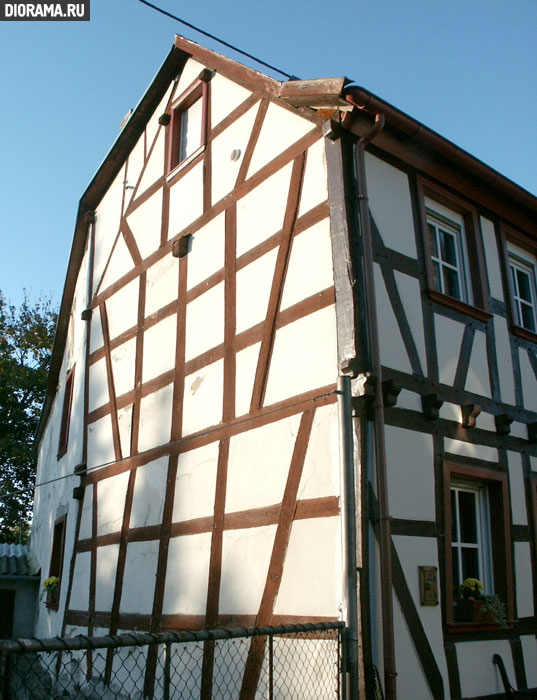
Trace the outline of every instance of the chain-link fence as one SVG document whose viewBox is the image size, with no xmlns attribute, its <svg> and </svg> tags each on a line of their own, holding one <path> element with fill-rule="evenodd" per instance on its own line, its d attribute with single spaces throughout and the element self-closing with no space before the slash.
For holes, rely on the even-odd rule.
<svg viewBox="0 0 537 700">
<path fill-rule="evenodd" d="M 335 700 L 344 697 L 342 664 L 345 632 L 342 622 L 241 629 L 151 634 L 138 633 L 101 637 L 82 637 L 0 641 L 0 700 L 205 700 Z"/>
</svg>

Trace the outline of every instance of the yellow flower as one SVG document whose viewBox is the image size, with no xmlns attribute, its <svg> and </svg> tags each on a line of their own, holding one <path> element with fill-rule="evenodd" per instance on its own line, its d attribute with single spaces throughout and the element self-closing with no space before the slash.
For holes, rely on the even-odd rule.
<svg viewBox="0 0 537 700">
<path fill-rule="evenodd" d="M 59 578 L 54 576 L 52 576 L 44 580 L 42 586 L 44 590 L 49 591 L 57 589 L 59 584 Z"/>
</svg>

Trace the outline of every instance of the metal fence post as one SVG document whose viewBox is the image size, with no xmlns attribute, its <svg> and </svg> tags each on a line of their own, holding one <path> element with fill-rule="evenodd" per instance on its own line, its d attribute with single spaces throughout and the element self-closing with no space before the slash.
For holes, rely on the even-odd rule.
<svg viewBox="0 0 537 700">
<path fill-rule="evenodd" d="M 171 665 L 171 643 L 167 642 L 165 645 L 164 652 L 165 655 L 164 660 L 164 670 L 163 693 L 163 700 L 169 700 L 170 696 L 170 687 Z"/>
<path fill-rule="evenodd" d="M 340 689 L 341 689 L 339 697 L 343 700 L 347 700 L 347 662 L 346 664 L 347 656 L 347 650 L 346 639 L 348 632 L 348 628 L 339 629 L 338 633 L 340 657 L 339 661 L 340 665 Z"/>
<path fill-rule="evenodd" d="M 273 634 L 269 634 L 269 700 L 273 700 L 273 641 Z"/>
</svg>

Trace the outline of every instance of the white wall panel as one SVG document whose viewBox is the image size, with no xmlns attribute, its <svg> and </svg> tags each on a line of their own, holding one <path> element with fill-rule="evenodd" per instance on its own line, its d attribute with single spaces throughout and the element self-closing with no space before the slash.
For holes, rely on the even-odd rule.
<svg viewBox="0 0 537 700">
<path fill-rule="evenodd" d="M 96 586 L 95 593 L 95 607 L 97 611 L 110 611 L 112 607 L 114 594 L 115 580 L 119 548 L 119 544 L 113 544 L 97 548 Z"/>
<path fill-rule="evenodd" d="M 206 611 L 211 543 L 211 533 L 198 534 L 171 538 L 169 543 L 167 575 L 163 607 L 163 614 L 175 614 L 204 615 Z"/>
<path fill-rule="evenodd" d="M 268 405 L 313 389 L 331 384 L 337 380 L 335 313 L 334 307 L 330 306 L 277 330 L 272 355 L 264 405 Z"/>
<path fill-rule="evenodd" d="M 514 542 L 514 556 L 516 584 L 516 613 L 518 618 L 527 617 L 533 617 L 534 613 L 533 594 L 533 579 L 531 561 L 530 545 L 529 542 Z"/>
<path fill-rule="evenodd" d="M 379 265 L 375 264 L 374 269 L 378 324 L 380 354 L 382 364 L 404 372 L 412 372 L 408 356 L 384 282 L 381 270 Z"/>
<path fill-rule="evenodd" d="M 451 453 L 471 457 L 480 460 L 494 462 L 498 462 L 498 449 L 482 445 L 478 445 L 470 443 L 446 438 L 444 441 L 444 451 Z"/>
<path fill-rule="evenodd" d="M 249 97 L 253 94 L 245 88 L 217 73 L 213 77 L 210 83 L 211 97 L 211 127 L 213 128 L 237 107 Z"/>
<path fill-rule="evenodd" d="M 145 158 L 145 135 L 143 132 L 133 149 L 129 155 L 125 178 L 127 182 L 128 187 L 125 191 L 125 195 L 124 210 L 126 211 L 134 192 L 134 190 L 130 188 L 135 186 L 141 173 Z"/>
<path fill-rule="evenodd" d="M 529 688 L 533 688 L 537 687 L 537 641 L 534 635 L 529 635 L 527 636 L 521 636 L 520 638 L 523 650 L 525 668 L 528 685 Z"/>
<path fill-rule="evenodd" d="M 454 321 L 439 314 L 435 314 L 434 317 L 436 336 L 436 344 L 438 361 L 439 375 L 440 382 L 447 385 L 452 386 L 453 384 L 460 354 L 461 346 L 464 330 L 464 324 Z"/>
<path fill-rule="evenodd" d="M 189 88 L 193 82 L 197 80 L 200 74 L 206 67 L 205 65 L 192 58 L 190 58 L 186 63 L 180 75 L 179 79 L 173 98 L 174 102 L 181 96 L 183 92 Z"/>
<path fill-rule="evenodd" d="M 486 336 L 482 331 L 476 330 L 475 332 L 471 355 L 465 387 L 467 391 L 490 398 L 491 396 L 490 383 L 488 371 L 488 361 L 486 345 Z"/>
<path fill-rule="evenodd" d="M 115 461 L 112 432 L 112 424 L 110 415 L 108 415 L 92 423 L 88 427 L 88 440 L 87 451 L 88 453 L 87 464 L 89 468 Z"/>
<path fill-rule="evenodd" d="M 183 453 L 179 455 L 175 486 L 175 494 L 173 506 L 172 522 L 179 522 L 202 517 L 211 517 L 214 513 L 215 491 L 219 446 L 219 442 L 214 442 L 200 448 Z"/>
<path fill-rule="evenodd" d="M 146 201 L 137 208 L 127 219 L 128 224 L 132 231 L 142 258 L 145 259 L 159 247 L 160 243 L 162 216 L 162 208 L 163 190 L 161 188 Z"/>
<path fill-rule="evenodd" d="M 166 443 L 170 441 L 172 411 L 173 385 L 169 384 L 161 389 L 141 399 L 140 416 L 139 442 L 138 446 L 140 452 Z"/>
<path fill-rule="evenodd" d="M 135 370 L 136 338 L 132 339 L 111 350 L 111 362 L 116 396 L 120 396 L 134 389 Z"/>
<path fill-rule="evenodd" d="M 149 158 L 144 170 L 137 193 L 137 197 L 142 194 L 164 174 L 165 154 L 165 129 L 161 127 L 156 136 L 156 141 L 148 141 L 148 154 Z M 149 154 L 149 148 L 152 148 L 151 152 Z"/>
<path fill-rule="evenodd" d="M 96 308 L 92 310 L 91 324 L 90 345 L 90 352 L 93 352 L 99 348 L 104 344 L 102 329 L 100 309 Z"/>
<path fill-rule="evenodd" d="M 88 407 L 90 412 L 103 405 L 109 401 L 109 396 L 107 379 L 106 360 L 103 358 L 90 366 L 89 377 L 89 392 Z"/>
<path fill-rule="evenodd" d="M 526 410 L 537 411 L 537 390 L 535 374 L 530 363 L 527 350 L 519 347 L 520 368 L 524 407 Z"/>
<path fill-rule="evenodd" d="M 237 256 L 241 255 L 265 240 L 282 229 L 287 202 L 292 163 L 289 164 L 264 181 L 237 202 Z"/>
<path fill-rule="evenodd" d="M 521 454 L 516 452 L 507 452 L 508 458 L 510 495 L 511 499 L 511 508 L 512 520 L 514 524 L 528 525 L 527 513 L 524 482 L 524 474 Z"/>
<path fill-rule="evenodd" d="M 185 378 L 185 385 L 183 407 L 183 435 L 191 434 L 211 426 L 219 424 L 222 419 L 223 393 L 223 359 L 199 370 Z"/>
<path fill-rule="evenodd" d="M 187 289 L 189 290 L 208 278 L 216 272 L 224 268 L 225 242 L 225 213 L 222 212 L 195 233 L 192 238 L 190 251 L 188 255 L 188 272 Z"/>
<path fill-rule="evenodd" d="M 253 155 L 248 172 L 248 178 L 307 133 L 316 128 L 315 124 L 274 103 L 270 103 L 265 116 L 260 134 Z"/>
<path fill-rule="evenodd" d="M 77 554 L 74 571 L 70 602 L 70 608 L 73 610 L 88 610 L 89 604 L 89 585 L 91 561 L 91 552 L 82 552 Z"/>
<path fill-rule="evenodd" d="M 340 544 L 340 519 L 335 517 L 298 520 L 293 522 L 285 559 L 281 583 L 274 610 L 275 614 L 314 616 L 338 616 L 341 602 L 341 576 L 342 568 Z"/>
<path fill-rule="evenodd" d="M 126 613 L 151 614 L 153 605 L 159 544 L 159 540 L 144 542 L 132 542 L 128 544 L 125 565 L 120 611 Z"/>
<path fill-rule="evenodd" d="M 123 332 L 137 325 L 139 283 L 138 279 L 134 279 L 110 297 L 106 302 L 106 306 L 108 318 L 110 338 L 112 340 Z"/>
<path fill-rule="evenodd" d="M 159 117 L 163 114 L 166 109 L 170 96 L 176 87 L 175 82 L 170 84 L 166 92 L 158 106 L 149 119 L 146 127 L 147 143 L 147 153 L 149 151 L 158 131 L 163 133 L 163 129 L 158 122 Z"/>
<path fill-rule="evenodd" d="M 408 275 L 394 271 L 394 275 L 406 318 L 408 322 L 417 351 L 422 369 L 426 373 L 426 359 L 425 340 L 421 299 L 421 293 L 419 281 Z"/>
<path fill-rule="evenodd" d="M 155 461 L 138 468 L 136 472 L 130 521 L 130 528 L 158 525 L 162 522 L 169 459 L 165 456 Z"/>
<path fill-rule="evenodd" d="M 176 300 L 178 296 L 179 264 L 178 260 L 170 254 L 165 256 L 147 270 L 146 285 L 145 312 L 145 317 L 149 316 L 171 302 Z"/>
<path fill-rule="evenodd" d="M 82 511 L 79 534 L 79 539 L 83 539 L 90 538 L 92 534 L 92 517 L 93 495 L 93 488 L 90 486 L 84 489 L 84 497 L 82 505 Z"/>
<path fill-rule="evenodd" d="M 224 531 L 223 536 L 222 566 L 219 609 L 221 614 L 257 614 L 264 589 L 276 530 L 276 525 L 264 527 Z"/>
<path fill-rule="evenodd" d="M 321 138 L 308 149 L 298 215 L 301 216 L 308 211 L 319 204 L 327 200 L 328 196 L 326 165 L 324 139 Z"/>
<path fill-rule="evenodd" d="M 480 217 L 480 221 L 484 247 L 487 273 L 491 296 L 502 301 L 504 300 L 500 263 L 494 227 L 492 222 L 484 217 Z"/>
<path fill-rule="evenodd" d="M 278 252 L 275 248 L 237 272 L 236 281 L 236 332 L 239 333 L 265 320 Z"/>
<path fill-rule="evenodd" d="M 339 476 L 339 451 L 337 405 L 332 404 L 327 406 L 321 407 L 316 410 L 306 453 L 304 465 L 297 497 L 301 499 L 307 499 L 338 495 L 340 491 Z"/>
<path fill-rule="evenodd" d="M 143 362 L 142 377 L 144 383 L 153 378 L 161 375 L 174 368 L 175 364 L 177 329 L 177 315 L 173 314 L 146 330 L 143 339 L 144 346 L 143 353 Z"/>
<path fill-rule="evenodd" d="M 121 453 L 123 458 L 130 456 L 131 452 L 132 413 L 133 409 L 132 404 L 122 408 L 117 411 L 118 421 L 118 426 L 120 438 Z"/>
<path fill-rule="evenodd" d="M 294 238 L 285 280 L 280 309 L 283 310 L 316 293 L 333 286 L 332 252 L 331 247 L 329 219 L 325 219 L 319 223 L 303 232 Z"/>
<path fill-rule="evenodd" d="M 430 435 L 387 425 L 385 431 L 388 478 L 388 487 L 390 514 L 397 518 L 428 520 L 435 520 L 435 505 L 434 456 L 432 436 Z"/>
<path fill-rule="evenodd" d="M 224 283 L 222 282 L 189 303 L 186 310 L 186 333 L 185 356 L 187 361 L 222 343 L 224 339 L 224 324 L 225 320 L 224 305 Z"/>
<path fill-rule="evenodd" d="M 97 532 L 98 536 L 120 531 L 122 525 L 127 487 L 129 478 L 129 472 L 124 472 L 99 482 L 98 487 Z"/>
<path fill-rule="evenodd" d="M 173 237 L 179 233 L 189 224 L 196 220 L 203 212 L 203 162 L 196 166 L 173 185 L 170 189 L 169 232 L 169 238 Z"/>
<path fill-rule="evenodd" d="M 244 349 L 236 354 L 236 381 L 235 408 L 236 416 L 242 416 L 249 412 L 259 353 L 261 343 L 257 343 Z"/>
<path fill-rule="evenodd" d="M 133 261 L 122 234 L 120 234 L 117 239 L 109 261 L 105 270 L 99 292 L 106 290 L 110 286 L 133 269 Z"/>
<path fill-rule="evenodd" d="M 459 669 L 462 697 L 472 698 L 486 694 L 499 694 L 504 692 L 503 685 L 497 667 L 492 665 L 492 656 L 496 653 L 500 654 L 504 661 L 509 678 L 515 681 L 515 675 L 510 645 L 508 640 L 492 640 L 488 641 L 473 641 L 455 644 Z"/>
<path fill-rule="evenodd" d="M 108 259 L 118 232 L 121 214 L 121 205 L 123 193 L 123 184 L 125 168 L 122 167 L 96 209 L 94 269 L 93 280 L 93 291 L 95 292 L 100 282 Z"/>
<path fill-rule="evenodd" d="M 366 152 L 365 152 L 369 205 L 375 222 L 386 246 L 414 258 L 416 257 L 416 248 L 410 191 L 407 174 Z"/>
<path fill-rule="evenodd" d="M 228 469 L 228 480 L 226 492 L 226 512 L 240 511 L 280 503 L 282 499 L 287 479 L 301 415 L 296 415 L 231 437 L 230 442 Z"/>
<path fill-rule="evenodd" d="M 498 372 L 502 402 L 515 406 L 515 398 L 514 377 L 512 359 L 510 345 L 510 336 L 506 319 L 497 316 L 493 316 L 497 355 Z"/>
</svg>

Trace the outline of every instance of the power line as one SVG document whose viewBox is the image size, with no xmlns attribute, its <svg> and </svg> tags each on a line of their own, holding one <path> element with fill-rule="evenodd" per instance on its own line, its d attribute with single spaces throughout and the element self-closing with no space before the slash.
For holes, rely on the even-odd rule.
<svg viewBox="0 0 537 700">
<path fill-rule="evenodd" d="M 264 61 L 213 35 L 167 11 L 145 0 L 138 0 L 138 1 L 160 13 L 173 19 L 211 39 L 252 60 L 286 77 L 290 80 L 300 80 L 295 76 L 287 73 Z"/>
</svg>

